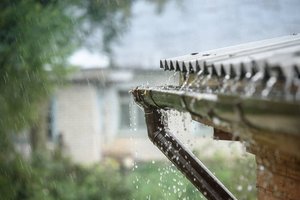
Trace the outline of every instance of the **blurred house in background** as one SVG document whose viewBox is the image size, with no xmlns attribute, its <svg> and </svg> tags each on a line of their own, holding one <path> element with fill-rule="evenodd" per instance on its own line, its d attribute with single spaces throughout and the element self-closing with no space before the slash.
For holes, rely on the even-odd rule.
<svg viewBox="0 0 300 200">
<path fill-rule="evenodd" d="M 89 63 L 99 66 L 106 66 L 106 68 L 99 68 L 83 69 L 70 77 L 68 85 L 58 89 L 51 102 L 48 137 L 52 141 L 61 140 L 65 153 L 75 161 L 82 163 L 92 163 L 100 161 L 104 156 L 111 156 L 124 160 L 128 157 L 141 160 L 146 159 L 151 159 L 162 156 L 148 140 L 142 111 L 132 104 L 128 91 L 141 84 L 162 85 L 176 81 L 176 77 L 159 69 L 159 59 L 237 44 L 300 32 L 300 18 L 297 14 L 300 4 L 298 0 L 278 1 L 238 1 L 234 0 L 228 1 L 204 1 L 190 0 L 185 4 L 180 4 L 180 1 L 170 1 L 164 8 L 162 13 L 158 14 L 155 6 L 145 1 L 140 1 L 134 4 L 131 23 L 127 32 L 120 39 L 120 43 L 112 45 L 113 54 L 110 59 L 102 55 L 94 55 L 88 56 L 88 52 L 83 48 L 73 56 L 73 64 L 87 68 Z M 97 38 L 90 38 L 91 43 L 97 44 Z M 206 128 L 204 132 L 209 132 Z"/>
<path fill-rule="evenodd" d="M 141 84 L 145 80 L 149 80 L 149 85 L 159 85 L 169 79 L 170 84 L 174 84 L 175 78 L 167 73 L 163 73 L 159 70 L 114 69 L 94 69 L 83 69 L 71 76 L 66 86 L 59 88 L 53 97 L 50 108 L 49 127 L 48 136 L 50 141 L 57 143 L 62 143 L 64 153 L 73 160 L 80 163 L 94 163 L 100 161 L 105 156 L 111 156 L 121 161 L 134 158 L 138 160 L 153 159 L 161 158 L 160 154 L 147 139 L 147 134 L 143 111 L 134 104 L 130 95 L 129 90 Z M 136 153 L 135 147 L 142 150 Z"/>
</svg>

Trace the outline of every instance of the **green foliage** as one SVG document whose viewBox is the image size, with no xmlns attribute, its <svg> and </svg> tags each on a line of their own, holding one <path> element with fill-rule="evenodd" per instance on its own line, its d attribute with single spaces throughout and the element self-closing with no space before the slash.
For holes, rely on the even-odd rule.
<svg viewBox="0 0 300 200">
<path fill-rule="evenodd" d="M 30 167 L 23 162 L 21 158 L 14 158 L 16 159 L 9 158 L 5 158 L 4 160 L 3 156 L 0 161 L 0 189 L 1 199 L 6 200 L 18 199 L 22 199 L 27 196 L 33 191 L 32 185 L 30 185 L 30 181 L 31 177 L 30 172 Z"/>
<path fill-rule="evenodd" d="M 38 200 L 42 199 L 47 200 L 54 200 L 58 199 L 65 200 L 97 200 L 102 199 L 106 200 L 119 199 L 131 199 L 130 197 L 132 190 L 121 175 L 120 172 L 106 167 L 96 166 L 85 167 L 73 164 L 67 160 L 61 159 L 52 159 L 48 158 L 43 155 L 37 155 L 33 157 L 32 164 L 17 157 L 9 161 L 2 160 L 0 163 L 0 189 L 1 199 L 6 200 L 22 199 L 23 200 Z"/>
<path fill-rule="evenodd" d="M 40 102 L 48 96 L 51 90 L 53 81 L 58 77 L 56 72 L 65 61 L 66 57 L 76 44 L 68 39 L 74 30 L 74 27 L 71 18 L 64 14 L 65 7 L 57 3 L 44 5 L 38 1 L 30 0 L 26 1 L 8 0 L 3 0 L 0 4 L 1 9 L 0 16 L 0 112 L 0 126 L 2 132 L 11 131 L 17 131 L 29 122 L 35 117 L 33 112 Z"/>
<path fill-rule="evenodd" d="M 212 156 L 212 158 L 204 160 L 205 164 L 226 187 L 239 199 L 256 200 L 256 167 L 255 156 L 250 154 L 246 154 L 241 157 L 226 158 L 226 157 L 219 155 Z"/>
<path fill-rule="evenodd" d="M 200 199 L 204 198 L 192 184 L 173 166 L 168 163 L 159 163 L 150 163 L 138 164 L 136 169 L 131 174 L 130 172 L 128 181 L 133 184 L 136 189 L 133 194 L 133 199 L 185 199 L 187 200 Z M 243 199 L 252 200 L 256 199 L 256 171 L 254 156 L 246 156 L 243 158 L 234 158 L 229 161 L 226 157 L 214 156 L 212 158 L 203 160 L 205 164 L 232 193 L 239 199 Z"/>
<path fill-rule="evenodd" d="M 95 29 L 101 27 L 103 31 L 101 32 L 103 33 L 102 40 L 103 48 L 105 52 L 111 53 L 111 48 L 110 44 L 121 34 L 128 28 L 129 20 L 131 16 L 131 8 L 134 2 L 131 0 L 114 1 L 106 0 L 98 1 L 100 0 L 90 0 L 86 2 L 86 6 L 87 10 L 86 11 L 85 18 L 91 22 L 90 27 L 90 31 Z"/>
<path fill-rule="evenodd" d="M 110 6 L 105 5 L 93 0 L 84 1 L 76 0 L 67 0 L 63 1 L 51 0 L 4 0 L 0 2 L 0 113 L 0 136 L 2 139 L 0 148 L 7 151 L 11 151 L 11 145 L 7 143 L 10 139 L 10 134 L 18 132 L 25 127 L 31 126 L 39 117 L 38 115 L 40 104 L 50 96 L 55 85 L 60 84 L 69 70 L 66 61 L 68 57 L 84 40 L 91 33 L 79 31 L 83 26 L 87 22 L 94 25 L 89 27 L 102 27 L 104 34 L 111 37 L 104 39 L 106 42 L 102 49 L 107 50 L 110 42 L 115 36 L 120 27 L 119 18 L 113 17 L 123 10 L 130 10 L 131 1 L 127 1 L 119 5 L 115 2 Z"/>
<path fill-rule="evenodd" d="M 58 199 L 67 200 L 95 200 L 102 199 L 106 200 L 131 199 L 197 199 L 204 198 L 190 182 L 173 166 L 168 162 L 158 162 L 138 163 L 133 171 L 128 171 L 126 175 L 122 174 L 113 166 L 101 164 L 97 166 L 92 166 L 86 167 L 74 164 L 65 159 L 61 158 L 60 154 L 55 153 L 52 157 L 43 155 L 34 155 L 31 162 L 25 161 L 21 158 L 17 156 L 0 160 L 0 189 L 1 199 L 8 200 L 20 199 L 29 200 L 37 200 L 41 199 L 50 200 Z M 252 156 L 232 159 L 228 163 L 228 158 L 215 156 L 210 159 L 205 159 L 204 162 L 209 169 L 219 178 L 238 199 L 256 199 L 255 177 L 255 161 Z"/>
<path fill-rule="evenodd" d="M 130 172 L 128 180 L 135 189 L 133 195 L 133 199 L 167 199 L 171 200 L 180 199 L 200 199 L 202 195 L 198 191 L 176 168 L 169 163 L 161 162 L 155 163 L 141 163 L 136 166 L 138 166 L 131 174 Z"/>
<path fill-rule="evenodd" d="M 11 142 L 13 134 L 32 125 L 34 121 L 38 120 L 38 113 L 41 103 L 50 96 L 53 89 L 56 85 L 62 82 L 69 70 L 65 61 L 71 53 L 84 42 L 86 37 L 99 27 L 103 32 L 103 45 L 99 50 L 110 52 L 110 44 L 119 34 L 127 28 L 128 21 L 131 16 L 131 8 L 134 1 L 130 0 L 119 1 L 93 0 L 82 1 L 78 0 L 1 0 L 0 5 L 0 127 L 0 189 L 1 199 L 33 199 L 43 199 L 131 199 L 132 190 L 118 171 L 96 166 L 87 168 L 75 165 L 67 161 L 59 159 L 51 159 L 44 155 L 34 155 L 31 162 L 26 161 L 15 153 Z M 165 0 L 157 0 L 159 6 L 164 5 Z M 85 29 L 86 24 L 90 25 Z"/>
<path fill-rule="evenodd" d="M 111 1 L 105 0 L 89 0 L 85 1 L 77 0 L 66 0 L 62 1 L 54 0 L 1 0 L 0 5 L 0 102 L 0 127 L 4 133 L 11 132 L 17 132 L 26 125 L 31 124 L 37 116 L 35 111 L 39 103 L 49 96 L 54 85 L 61 82 L 63 75 L 67 73 L 66 60 L 71 53 L 78 47 L 84 43 L 86 38 L 96 30 L 102 30 L 102 46 L 97 46 L 98 50 L 111 53 L 110 45 L 128 26 L 129 20 L 131 16 L 131 9 L 134 1 L 130 0 L 115 0 Z M 158 0 L 154 2 L 159 5 L 164 5 L 167 0 Z"/>
</svg>

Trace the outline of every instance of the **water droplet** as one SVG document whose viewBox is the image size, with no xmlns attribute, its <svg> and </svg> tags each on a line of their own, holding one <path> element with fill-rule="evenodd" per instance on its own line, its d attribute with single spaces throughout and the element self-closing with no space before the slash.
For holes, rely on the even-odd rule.
<svg viewBox="0 0 300 200">
<path fill-rule="evenodd" d="M 263 165 L 259 165 L 259 169 L 260 171 L 264 171 L 264 169 L 265 169 Z"/>
<path fill-rule="evenodd" d="M 237 188 L 238 191 L 242 191 L 243 190 L 243 186 L 242 185 L 238 185 Z"/>
<path fill-rule="evenodd" d="M 247 188 L 248 191 L 252 191 L 253 188 L 252 185 L 248 185 Z"/>
</svg>

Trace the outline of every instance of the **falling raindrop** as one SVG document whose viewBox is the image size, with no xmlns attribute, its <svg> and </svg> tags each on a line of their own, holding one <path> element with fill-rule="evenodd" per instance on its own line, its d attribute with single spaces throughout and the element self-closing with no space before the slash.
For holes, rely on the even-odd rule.
<svg viewBox="0 0 300 200">
<path fill-rule="evenodd" d="M 239 191 L 242 191 L 243 190 L 243 186 L 242 185 L 238 185 L 236 189 Z"/>
</svg>

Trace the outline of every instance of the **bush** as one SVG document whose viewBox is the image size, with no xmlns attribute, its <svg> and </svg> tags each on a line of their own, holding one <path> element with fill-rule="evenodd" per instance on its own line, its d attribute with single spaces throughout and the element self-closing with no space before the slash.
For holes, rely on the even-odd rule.
<svg viewBox="0 0 300 200">
<path fill-rule="evenodd" d="M 183 199 L 188 200 L 204 198 L 198 190 L 169 162 L 152 162 L 140 163 L 134 167 L 132 171 L 127 171 L 126 176 L 111 163 L 102 164 L 86 167 L 74 164 L 66 159 L 56 154 L 55 156 L 33 155 L 31 162 L 26 161 L 17 155 L 9 158 L 0 157 L 0 188 L 1 200 L 42 200 L 54 200 L 58 199 L 63 200 L 120 200 L 145 199 L 149 200 L 164 199 Z M 209 169 L 219 178 L 238 199 L 256 199 L 255 177 L 255 164 L 254 157 L 249 157 L 237 158 L 229 160 L 223 156 L 215 156 L 209 159 L 205 159 L 204 162 Z"/>
<path fill-rule="evenodd" d="M 132 191 L 130 187 L 125 181 L 119 171 L 97 166 L 85 167 L 73 164 L 67 160 L 63 159 L 52 159 L 39 155 L 35 155 L 30 163 L 17 156 L 12 160 L 8 162 L 1 162 L 0 165 L 1 172 L 0 177 L 0 187 L 1 199 L 8 200 L 20 199 L 29 200 L 38 200 L 42 199 L 47 200 L 54 200 L 58 199 L 63 200 L 94 200 L 102 199 L 106 200 L 119 199 L 131 199 Z"/>
<path fill-rule="evenodd" d="M 179 199 L 184 199 L 189 200 L 196 199 L 200 199 L 202 196 L 198 191 L 175 167 L 168 162 L 153 162 L 151 163 L 141 163 L 137 165 L 133 172 L 129 174 L 128 181 L 132 184 L 135 189 L 133 193 L 133 199 L 137 200 L 142 199 L 152 200 L 161 199 L 168 199 L 172 200 Z"/>
<path fill-rule="evenodd" d="M 179 199 L 191 200 L 196 199 L 205 199 L 197 189 L 169 162 L 155 162 L 151 163 L 139 163 L 133 172 L 129 174 L 128 181 L 136 188 L 133 193 L 133 199 L 139 200 L 140 199 L 168 199 L 172 200 Z M 203 160 L 205 164 L 232 193 L 239 199 L 252 200 L 256 199 L 256 169 L 254 157 L 249 155 L 241 158 L 238 157 L 230 160 L 226 157 L 216 155 L 211 158 Z"/>
</svg>

